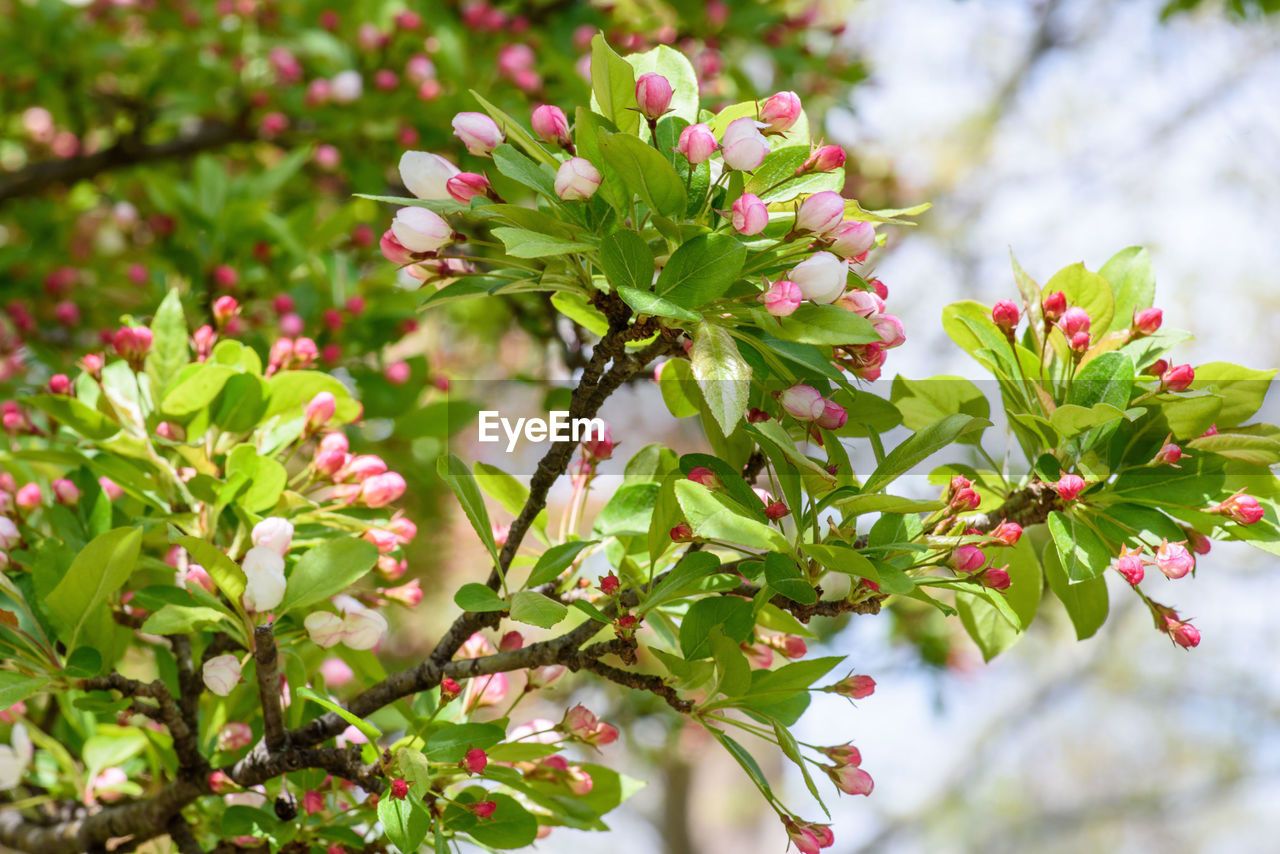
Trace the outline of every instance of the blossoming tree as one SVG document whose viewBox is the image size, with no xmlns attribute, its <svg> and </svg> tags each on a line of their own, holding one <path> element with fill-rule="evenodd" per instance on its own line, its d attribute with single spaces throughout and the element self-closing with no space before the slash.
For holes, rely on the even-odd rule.
<svg viewBox="0 0 1280 854">
<path fill-rule="evenodd" d="M 827 823 L 793 813 L 743 742 L 743 734 L 778 745 L 824 810 L 828 791 L 869 796 L 874 782 L 854 744 L 802 745 L 791 732 L 816 690 L 868 700 L 876 683 L 835 656 L 808 655 L 808 623 L 848 613 L 867 619 L 908 599 L 958 618 L 988 658 L 1017 642 L 1051 593 L 1084 639 L 1107 619 L 1107 571 L 1114 569 L 1177 647 L 1200 643 L 1192 622 L 1143 590 L 1146 569 L 1182 579 L 1215 539 L 1237 539 L 1276 553 L 1280 428 L 1251 422 L 1274 374 L 1223 363 L 1175 364 L 1180 335 L 1163 328 L 1146 253 L 1125 248 L 1095 273 L 1076 263 L 1039 285 L 1014 262 L 1010 298 L 990 307 L 966 300 L 941 310 L 946 333 L 993 376 L 993 401 L 966 379 L 895 380 L 887 395 L 875 392 L 887 356 L 907 339 L 887 287 L 870 273 L 882 229 L 907 226 L 924 208 L 869 212 L 842 196 L 844 152 L 814 139 L 796 93 L 703 110 L 693 67 L 670 47 L 622 58 L 597 36 L 591 54 L 592 99 L 569 114 L 549 105 L 532 110 L 528 127 L 481 97 L 451 123 L 470 155 L 461 168 L 431 152 L 406 151 L 399 165 L 407 189 L 380 242 L 384 255 L 428 289 L 423 307 L 537 291 L 595 338 L 569 398 L 572 417 L 595 418 L 614 391 L 652 371 L 671 417 L 699 419 L 710 453 L 684 454 L 649 444 L 628 459 L 625 482 L 586 527 L 578 506 L 616 445 L 611 434 L 550 443 L 529 482 L 446 455 L 438 465 L 488 560 L 453 596 L 458 615 L 426 657 L 389 673 L 377 653 L 388 632 L 387 612 L 422 600 L 398 554 L 417 528 L 395 508 L 406 482 L 377 455 L 351 455 L 344 428 L 362 416 L 348 387 L 315 367 L 316 353 L 282 346 L 263 356 L 225 332 L 192 338 L 179 293 L 172 291 L 149 319 L 117 330 L 111 358 L 95 354 L 4 412 L 11 439 L 3 477 L 0 698 L 7 741 L 0 749 L 0 844 L 23 851 L 125 850 L 165 835 L 184 853 L 214 848 L 451 851 L 463 839 L 491 849 L 523 848 L 558 826 L 594 830 L 638 785 L 609 761 L 618 729 L 576 703 L 557 721 L 521 717 L 519 701 L 567 673 L 654 696 L 729 752 L 804 854 L 833 845 Z M 571 521 L 558 536 L 547 524 L 548 490 L 565 475 L 574 484 Z M 906 479 L 937 453 L 960 451 L 965 457 L 932 469 L 927 492 Z M 484 492 L 515 515 L 508 529 L 494 532 Z M 999 448 L 992 414 L 1002 416 L 1010 447 Z M 500 197 L 494 183 L 520 189 L 521 199 Z"/>
</svg>

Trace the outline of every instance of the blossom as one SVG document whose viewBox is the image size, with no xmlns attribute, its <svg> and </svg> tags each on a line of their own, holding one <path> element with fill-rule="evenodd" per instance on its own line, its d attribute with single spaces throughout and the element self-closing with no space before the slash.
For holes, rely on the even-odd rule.
<svg viewBox="0 0 1280 854">
<path fill-rule="evenodd" d="M 722 157 L 729 168 L 742 171 L 751 171 L 759 167 L 771 150 L 769 143 L 758 129 L 760 125 L 752 117 L 742 117 L 730 122 L 722 136 Z"/>
<path fill-rule="evenodd" d="M 564 200 L 585 200 L 594 195 L 602 181 L 601 174 L 591 162 L 581 157 L 571 157 L 559 166 L 554 182 L 554 189 L 558 197 Z"/>
<path fill-rule="evenodd" d="M 757 234 L 764 230 L 768 224 L 769 218 L 767 207 L 759 197 L 751 193 L 744 193 L 733 203 L 731 220 L 734 228 L 738 233 L 748 236 Z"/>
<path fill-rule="evenodd" d="M 1185 576 L 1195 568 L 1195 559 L 1182 543 L 1171 543 L 1164 539 L 1155 554 L 1155 563 L 1158 569 L 1170 579 L 1179 579 Z"/>
<path fill-rule="evenodd" d="M 12 728 L 9 745 L 0 744 L 0 791 L 7 791 L 17 786 L 25 775 L 34 755 L 34 748 L 29 738 L 25 725 L 17 722 Z"/>
<path fill-rule="evenodd" d="M 269 549 L 282 556 L 289 550 L 294 532 L 294 527 L 288 520 L 278 517 L 269 517 L 256 524 L 251 533 L 251 540 L 254 546 Z"/>
<path fill-rule="evenodd" d="M 799 286 L 806 299 L 819 303 L 832 303 L 845 292 L 848 275 L 848 265 L 831 252 L 819 251 L 794 267 L 787 276 Z"/>
<path fill-rule="evenodd" d="M 461 112 L 454 116 L 452 124 L 456 136 L 460 139 L 471 154 L 481 156 L 488 156 L 504 139 L 501 129 L 490 117 L 482 113 L 472 112 Z"/>
<path fill-rule="evenodd" d="M 676 148 L 688 161 L 692 165 L 697 165 L 707 160 L 719 147 L 712 131 L 706 124 L 699 123 L 687 126 L 681 132 Z"/>
<path fill-rule="evenodd" d="M 224 654 L 212 658 L 204 663 L 202 670 L 202 679 L 207 688 L 213 693 L 219 696 L 228 696 L 240 680 L 241 676 L 241 666 L 238 658 L 231 654 Z"/>
<path fill-rule="evenodd" d="M 405 207 L 398 210 L 392 223 L 391 230 L 396 240 L 406 249 L 412 252 L 434 252 L 448 243 L 452 237 L 452 228 L 441 216 L 424 208 L 414 207 Z"/>
</svg>

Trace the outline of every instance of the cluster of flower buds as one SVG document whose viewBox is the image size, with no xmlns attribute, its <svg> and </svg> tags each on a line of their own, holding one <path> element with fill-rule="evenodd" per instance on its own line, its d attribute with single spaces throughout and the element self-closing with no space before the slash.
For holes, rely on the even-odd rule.
<svg viewBox="0 0 1280 854">
<path fill-rule="evenodd" d="M 558 727 L 559 731 L 570 737 L 589 745 L 597 747 L 609 744 L 617 740 L 619 734 L 616 727 L 598 719 L 595 714 L 579 703 L 568 710 Z"/>
<path fill-rule="evenodd" d="M 838 430 L 844 426 L 848 417 L 846 410 L 841 406 L 830 399 L 823 397 L 821 393 L 811 386 L 799 384 L 787 389 L 777 395 L 778 403 L 786 413 L 802 423 L 807 425 L 816 441 L 822 442 L 819 429 Z"/>
</svg>

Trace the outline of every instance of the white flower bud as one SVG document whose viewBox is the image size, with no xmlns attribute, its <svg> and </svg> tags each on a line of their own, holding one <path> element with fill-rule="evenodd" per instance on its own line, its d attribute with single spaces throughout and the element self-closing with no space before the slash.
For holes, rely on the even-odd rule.
<svg viewBox="0 0 1280 854">
<path fill-rule="evenodd" d="M 403 184 L 417 198 L 431 200 L 445 200 L 451 198 L 446 188 L 448 180 L 460 172 L 459 168 L 441 156 L 432 153 L 417 151 L 405 151 L 399 162 L 399 173 Z"/>
<path fill-rule="evenodd" d="M 331 612 L 323 611 L 317 611 L 308 615 L 304 621 L 304 625 L 312 641 L 322 648 L 330 648 L 342 641 L 345 631 L 345 623 L 342 617 Z"/>
<path fill-rule="evenodd" d="M 224 654 L 211 659 L 203 665 L 202 674 L 204 683 L 211 692 L 219 696 L 228 696 L 240 680 L 241 676 L 241 666 L 238 658 L 231 654 Z"/>
<path fill-rule="evenodd" d="M 282 556 L 289 550 L 294 530 L 293 525 L 287 520 L 277 517 L 269 517 L 258 523 L 253 529 L 251 536 L 251 540 L 254 546 L 271 549 Z"/>
</svg>

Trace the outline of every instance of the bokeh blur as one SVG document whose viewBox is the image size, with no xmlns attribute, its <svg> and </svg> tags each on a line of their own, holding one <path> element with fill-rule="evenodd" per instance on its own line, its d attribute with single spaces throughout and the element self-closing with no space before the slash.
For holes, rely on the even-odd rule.
<svg viewBox="0 0 1280 854">
<path fill-rule="evenodd" d="M 851 192 L 869 209 L 933 201 L 918 228 L 890 230 L 877 274 L 891 290 L 910 337 L 875 390 L 885 394 L 892 375 L 979 374 L 942 332 L 937 311 L 954 298 L 992 301 L 1014 294 L 1009 252 L 1038 280 L 1078 259 L 1094 269 L 1123 246 L 1145 245 L 1153 256 L 1166 324 L 1195 332 L 1182 357 L 1280 364 L 1280 26 L 1267 2 L 1161 2 L 1157 0 L 875 0 L 822 4 L 708 3 L 488 4 L 150 3 L 88 3 L 0 0 L 0 300 L 6 311 L 0 354 L 5 397 L 55 371 L 68 354 L 132 312 L 144 317 L 169 285 L 181 286 L 193 317 L 224 291 L 242 300 L 245 337 L 265 348 L 278 335 L 315 337 L 326 363 L 360 388 L 370 420 L 361 439 L 412 473 L 420 542 L 409 563 L 430 598 L 398 627 L 391 652 L 412 660 L 453 615 L 448 595 L 483 559 L 464 519 L 439 500 L 431 463 L 449 434 L 446 382 L 493 372 L 563 379 L 575 358 L 546 344 L 547 307 L 532 301 L 448 309 L 448 324 L 414 311 L 424 295 L 406 287 L 376 252 L 386 210 L 350 194 L 394 190 L 395 161 L 403 147 L 449 147 L 448 119 L 482 83 L 510 97 L 501 105 L 522 117 L 541 99 L 580 100 L 581 31 L 604 27 L 623 49 L 666 40 L 698 58 L 704 89 L 728 102 L 787 88 L 821 93 L 805 105 L 850 155 Z M 818 696 L 800 726 L 816 744 L 854 738 L 877 785 L 873 796 L 833 803 L 838 854 L 988 852 L 1271 852 L 1280 831 L 1280 669 L 1275 668 L 1280 565 L 1241 544 L 1217 545 L 1177 597 L 1204 634 L 1199 648 L 1185 653 L 1151 630 L 1145 609 L 1117 607 L 1100 636 L 1079 643 L 1053 600 L 1024 640 L 987 665 L 958 626 L 910 609 L 814 627 L 823 651 L 840 651 L 879 684 L 855 709 L 840 697 Z M 694 730 L 673 730 L 666 710 L 568 681 L 522 715 L 557 717 L 572 694 L 622 726 L 633 775 L 650 784 L 611 818 L 611 836 L 558 828 L 538 849 L 559 854 L 613 851 L 664 854 L 783 852 L 787 839 L 736 767 Z M 780 762 L 765 767 L 802 814 L 822 814 Z M 655 396 L 642 386 L 607 413 L 617 422 L 642 412 Z M 226 140 L 157 157 L 165 143 L 220 133 Z M 82 174 L 66 169 L 106 150 L 127 161 Z M 152 69 L 131 66 L 139 39 L 155 46 Z M 398 386 L 422 389 L 409 412 L 399 411 Z M 412 374 L 393 383 L 386 368 L 403 360 Z M 1260 416 L 1274 422 L 1279 404 L 1272 398 Z"/>
</svg>

